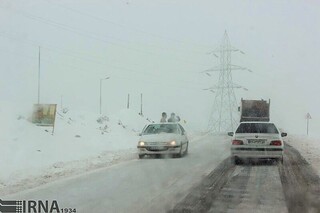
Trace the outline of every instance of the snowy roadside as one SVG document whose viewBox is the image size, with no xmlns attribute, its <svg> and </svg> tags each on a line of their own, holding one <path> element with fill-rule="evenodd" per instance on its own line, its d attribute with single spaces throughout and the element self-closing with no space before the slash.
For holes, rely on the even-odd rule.
<svg viewBox="0 0 320 213">
<path fill-rule="evenodd" d="M 88 112 L 69 112 L 65 113 L 59 112 L 56 119 L 56 124 L 55 133 L 51 135 L 52 127 L 39 127 L 29 122 L 25 113 L 20 114 L 13 112 L 10 107 L 3 107 L 0 111 L 1 120 L 0 125 L 2 132 L 0 136 L 0 142 L 2 153 L 0 156 L 0 167 L 2 172 L 0 174 L 0 195 L 11 193 L 43 184 L 68 176 L 82 173 L 99 168 L 106 167 L 121 162 L 131 160 L 136 158 L 136 145 L 139 137 L 138 134 L 146 123 L 150 123 L 147 119 L 130 110 L 121 110 L 116 114 L 109 117 L 105 116 L 101 119 L 98 115 Z"/>
<path fill-rule="evenodd" d="M 86 158 L 82 158 L 77 160 L 67 161 L 63 161 L 61 160 L 47 166 L 33 166 L 31 171 L 30 168 L 20 169 L 12 172 L 7 180 L 0 182 L 0 196 L 3 195 L 10 194 L 27 189 L 32 188 L 64 178 L 81 174 L 92 171 L 97 169 L 102 168 L 108 167 L 119 163 L 132 160 L 137 159 L 136 141 L 138 141 L 138 136 L 133 136 L 134 143 L 134 147 L 127 149 L 108 151 L 104 151 L 94 156 Z M 207 136 L 207 134 L 196 133 L 192 133 L 188 136 L 191 143 L 196 143 Z M 54 162 L 53 158 L 51 162 Z M 26 162 L 33 163 L 28 161 Z"/>
<path fill-rule="evenodd" d="M 150 119 L 140 116 L 135 111 L 124 109 L 111 116 L 100 116 L 91 112 L 79 111 L 58 112 L 56 120 L 56 126 L 54 134 L 51 133 L 52 127 L 42 127 L 36 126 L 28 121 L 27 113 L 17 113 L 12 111 L 13 107 L 8 106 L 7 108 L 3 107 L 0 111 L 0 115 L 3 119 L 0 122 L 0 126 L 3 132 L 0 136 L 0 143 L 3 154 L 0 157 L 0 167 L 2 172 L 0 174 L 0 195 L 10 194 L 22 190 L 31 188 L 70 176 L 81 174 L 100 168 L 107 167 L 122 162 L 137 159 L 136 146 L 139 139 L 138 135 L 142 129 L 146 124 L 150 123 Z M 188 131 L 188 136 L 190 141 L 197 141 L 206 136 L 205 134 L 201 134 Z"/>
<path fill-rule="evenodd" d="M 18 179 L 9 180 L 6 182 L 1 182 L 0 189 L 0 196 L 5 195 L 32 188 L 64 178 L 92 171 L 99 168 L 108 167 L 116 164 L 122 162 L 130 160 L 136 159 L 136 150 L 124 150 L 122 151 L 110 152 L 106 151 L 95 157 L 85 159 L 81 159 L 73 161 L 60 161 L 53 164 L 47 167 L 38 168 L 36 167 L 33 168 L 34 174 L 25 174 L 20 170 L 19 170 L 10 175 L 12 176 L 17 175 L 22 173 L 23 175 Z"/>
<path fill-rule="evenodd" d="M 284 140 L 290 145 L 291 145 L 298 150 L 303 157 L 310 163 L 313 168 L 317 173 L 320 177 L 320 146 L 319 139 L 314 138 L 301 135 L 290 135 Z"/>
</svg>

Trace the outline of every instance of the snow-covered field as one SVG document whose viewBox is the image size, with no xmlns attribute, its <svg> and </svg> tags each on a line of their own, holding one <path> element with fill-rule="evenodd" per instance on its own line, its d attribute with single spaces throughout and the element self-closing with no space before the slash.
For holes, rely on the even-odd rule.
<svg viewBox="0 0 320 213">
<path fill-rule="evenodd" d="M 1 119 L 0 124 L 1 131 L 0 140 L 2 153 L 0 156 L 0 165 L 1 169 L 0 178 L 0 190 L 2 194 L 8 193 L 34 187 L 40 184 L 47 183 L 71 175 L 79 174 L 99 168 L 106 167 L 120 162 L 137 158 L 136 147 L 139 137 L 138 135 L 144 126 L 152 121 L 148 118 L 140 115 L 133 110 L 123 109 L 109 116 L 101 116 L 97 114 L 86 111 L 80 111 L 64 110 L 58 109 L 56 119 L 54 132 L 52 135 L 52 127 L 42 127 L 32 124 L 29 120 L 31 113 L 9 103 L 3 103 L 0 112 Z M 191 139 L 195 136 L 189 133 L 189 138 Z"/>
<path fill-rule="evenodd" d="M 150 122 L 148 118 L 140 116 L 135 111 L 124 109 L 111 116 L 104 116 L 102 117 L 97 114 L 83 111 L 74 111 L 62 112 L 62 110 L 58 110 L 54 134 L 52 134 L 52 127 L 42 127 L 36 126 L 28 121 L 30 114 L 29 112 L 18 111 L 17 108 L 9 104 L 4 104 L 0 111 L 1 120 L 0 123 L 1 130 L 0 141 L 2 153 L 0 156 L 0 164 L 1 168 L 0 179 L 0 188 L 2 192 L 14 185 L 21 185 L 25 188 L 32 187 L 33 182 L 44 183 L 72 174 L 82 173 L 86 171 L 105 166 L 111 165 L 117 162 L 136 158 L 136 147 L 138 138 L 138 134 L 144 126 Z M 30 181 L 34 179 L 38 179 L 38 181 Z"/>
<path fill-rule="evenodd" d="M 315 138 L 313 137 L 309 137 L 301 135 L 289 135 L 286 141 L 290 145 L 291 145 L 298 150 L 303 157 L 310 163 L 313 168 L 317 173 L 320 177 L 320 139 Z"/>
</svg>

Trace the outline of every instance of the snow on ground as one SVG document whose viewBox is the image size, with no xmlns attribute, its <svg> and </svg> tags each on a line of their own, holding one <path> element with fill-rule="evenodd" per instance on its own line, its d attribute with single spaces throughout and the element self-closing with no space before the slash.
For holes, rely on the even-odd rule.
<svg viewBox="0 0 320 213">
<path fill-rule="evenodd" d="M 41 200 L 45 199 L 50 200 L 58 200 L 60 208 L 69 207 L 76 208 L 77 212 L 166 212 L 193 190 L 193 187 L 198 185 L 225 159 L 230 155 L 230 137 L 226 136 L 205 135 L 195 137 L 190 141 L 188 154 L 180 158 L 151 158 L 137 159 L 130 161 L 122 162 L 116 165 L 61 179 L 41 186 L 36 188 L 4 196 L 3 199 L 28 200 Z"/>
<path fill-rule="evenodd" d="M 303 157 L 308 161 L 318 174 L 320 177 L 320 139 L 305 136 L 301 135 L 290 135 L 284 140 L 290 145 L 291 145 L 298 150 Z"/>
<path fill-rule="evenodd" d="M 100 116 L 96 114 L 84 111 L 67 111 L 58 110 L 54 135 L 51 127 L 42 127 L 36 126 L 28 121 L 30 115 L 30 111 L 19 111 L 16 106 L 7 103 L 3 103 L 0 112 L 0 129 L 1 127 L 0 141 L 2 153 L 0 156 L 0 191 L 3 191 L 11 185 L 23 185 L 26 187 L 32 187 L 32 182 L 40 182 L 45 183 L 65 175 L 84 172 L 96 168 L 107 166 L 120 161 L 136 158 L 136 147 L 138 139 L 138 134 L 144 126 L 150 122 L 146 118 L 139 115 L 135 111 L 124 109 L 110 116 Z M 29 181 L 34 179 L 40 179 L 37 181 Z"/>
</svg>

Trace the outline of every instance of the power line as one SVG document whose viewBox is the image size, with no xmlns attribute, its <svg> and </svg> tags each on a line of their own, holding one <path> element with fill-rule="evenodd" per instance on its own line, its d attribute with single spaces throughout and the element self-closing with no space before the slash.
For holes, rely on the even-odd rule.
<svg viewBox="0 0 320 213">
<path fill-rule="evenodd" d="M 53 47 L 49 47 L 42 45 L 42 49 L 45 49 L 52 52 L 58 52 L 63 54 L 68 55 L 74 58 L 78 59 L 82 61 L 85 60 L 88 62 L 93 63 L 97 65 L 104 66 L 110 66 L 116 68 L 125 70 L 130 71 L 135 71 L 133 70 L 128 68 L 115 65 L 102 63 L 99 61 L 89 58 L 78 56 L 72 53 L 69 53 L 61 49 Z M 4 33 L 0 32 L 0 36 L 13 40 L 25 43 L 35 47 L 38 47 L 38 45 L 36 42 L 29 40 L 24 39 L 24 41 L 22 41 L 20 40 L 9 36 Z"/>
<path fill-rule="evenodd" d="M 44 45 L 41 45 L 41 49 L 49 51 L 52 52 L 56 54 L 64 54 L 80 60 L 82 61 L 84 60 L 88 62 L 102 67 L 105 68 L 106 66 L 114 68 L 118 70 L 123 70 L 132 72 L 137 73 L 137 72 L 142 74 L 160 78 L 163 78 L 163 75 L 157 72 L 149 73 L 151 72 L 146 72 L 142 71 L 140 65 L 136 64 L 137 65 L 136 69 L 131 69 L 127 67 L 111 64 L 104 63 L 93 58 L 89 58 L 80 56 L 68 50 L 64 50 L 60 48 L 52 47 L 48 47 Z M 24 38 L 23 40 L 15 38 L 11 35 L 7 34 L 9 33 L 0 32 L 0 36 L 11 40 L 22 42 L 24 43 L 32 46 L 38 48 L 38 43 L 32 40 Z M 192 85 L 195 82 L 184 81 L 186 80 L 179 79 L 179 83 L 183 83 Z M 72 66 L 74 65 L 69 65 Z M 78 66 L 73 66 L 76 67 Z"/>
<path fill-rule="evenodd" d="M 28 59 L 29 63 L 30 61 L 34 62 L 38 60 L 38 56 L 34 55 L 30 56 L 32 55 L 22 54 L 21 52 L 17 52 L 3 49 L 0 48 L 0 52 L 4 53 L 5 54 L 10 54 L 16 56 L 18 55 Z M 201 85 L 198 87 L 189 86 L 181 85 L 166 83 L 165 85 L 166 87 L 179 88 L 183 88 L 193 90 L 201 90 Z M 156 85 L 163 86 L 163 83 L 158 81 L 159 80 L 144 80 L 140 78 L 135 78 L 134 82 L 140 82 L 146 84 Z M 74 69 L 75 70 L 80 71 L 78 70 L 84 71 L 87 73 L 89 70 L 92 74 L 92 69 L 85 69 L 85 68 L 72 65 L 65 63 L 64 64 L 64 65 Z M 132 81 L 132 78 L 128 77 L 127 75 L 123 76 L 116 73 L 111 74 L 113 78 L 122 79 Z M 56 63 L 43 57 L 43 52 L 41 60 L 42 64 L 44 62 L 57 65 L 56 64 Z M 178 82 L 183 83 L 183 80 Z M 42 46 L 41 49 L 43 49 Z M 98 71 L 97 74 L 99 74 Z"/>
<path fill-rule="evenodd" d="M 54 21 L 38 16 L 32 15 L 28 13 L 21 10 L 10 8 L 10 10 L 18 14 L 33 20 L 44 23 L 51 26 L 58 28 L 58 29 L 68 31 L 83 37 L 110 45 L 122 48 L 123 49 L 146 54 L 158 56 L 160 54 L 158 53 L 152 52 L 135 48 L 125 46 L 125 45 L 113 42 L 114 41 L 106 40 L 105 37 L 109 37 L 109 39 L 112 39 L 117 40 L 123 42 L 127 42 L 127 41 L 106 35 L 103 36 L 103 38 L 100 36 L 90 32 L 74 27 Z M 204 65 L 199 64 L 188 61 L 185 60 L 180 58 L 174 57 L 174 61 L 178 60 L 184 63 L 185 63 L 204 66 Z M 0 8 L 5 9 L 9 9 L 1 7 Z"/>
<path fill-rule="evenodd" d="M 28 54 L 22 54 L 21 52 L 17 52 L 8 50 L 0 49 L 1 52 L 5 54 L 7 54 L 9 53 L 16 56 L 18 55 L 24 58 L 28 59 L 33 62 L 38 61 L 38 56 L 32 55 L 32 56 Z M 78 70 L 82 70 L 88 72 L 89 70 L 92 74 L 92 70 L 90 69 L 85 69 L 82 67 L 80 67 L 72 65 L 65 63 L 63 64 L 69 67 Z M 47 58 L 42 57 L 41 62 L 45 62 L 53 64 L 57 65 L 56 64 L 56 63 L 50 60 L 45 59 Z"/>
<path fill-rule="evenodd" d="M 90 57 L 90 59 L 87 55 L 84 57 L 78 55 L 85 55 L 82 53 L 80 53 L 73 50 L 69 50 L 61 48 L 46 44 L 47 45 L 42 45 L 44 48 L 50 51 L 57 52 L 76 58 L 83 60 L 84 59 L 93 63 L 96 63 L 101 64 L 101 61 L 95 60 L 98 57 L 96 56 L 93 58 Z M 8 39 L 24 43 L 35 47 L 39 46 L 38 42 L 26 38 L 20 39 L 22 38 L 17 38 L 12 35 L 11 35 L 6 32 L 0 32 L 0 36 L 4 37 Z M 136 65 L 138 65 L 137 63 Z"/>
<path fill-rule="evenodd" d="M 43 0 L 50 4 L 54 4 L 59 7 L 69 11 L 83 15 L 91 18 L 95 20 L 101 21 L 106 23 L 111 24 L 117 27 L 123 28 L 127 30 L 133 31 L 138 33 L 147 35 L 164 40 L 173 42 L 185 45 L 191 45 L 196 46 L 192 44 L 184 42 L 180 40 L 175 39 L 165 36 L 149 32 L 146 31 L 135 27 L 125 25 L 117 23 L 113 21 L 107 20 L 109 19 L 102 18 L 98 16 L 90 14 L 91 13 L 86 12 L 60 4 L 59 3 L 48 0 Z M 209 48 L 206 46 L 202 46 L 202 48 Z M 200 45 L 195 45 L 198 46 Z"/>
</svg>

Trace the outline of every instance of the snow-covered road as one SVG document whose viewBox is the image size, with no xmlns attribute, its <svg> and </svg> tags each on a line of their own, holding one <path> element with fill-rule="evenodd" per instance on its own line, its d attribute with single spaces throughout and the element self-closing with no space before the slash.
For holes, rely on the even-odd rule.
<svg viewBox="0 0 320 213">
<path fill-rule="evenodd" d="M 10 195 L 8 198 L 12 199 L 55 200 L 59 201 L 59 207 L 69 207 L 76 208 L 78 212 L 152 212 L 162 212 L 171 209 L 178 202 L 185 197 L 191 187 L 197 184 L 229 155 L 229 138 L 224 136 L 206 136 L 206 137 L 195 139 L 190 141 L 189 154 L 181 158 L 168 158 L 160 159 L 148 158 L 140 160 L 136 159 L 82 175 L 55 182 L 27 191 Z"/>
<path fill-rule="evenodd" d="M 158 158 L 134 159 L 88 173 L 53 182 L 33 189 L 8 196 L 3 199 L 24 200 L 57 200 L 60 208 L 76 208 L 78 212 L 95 212 L 99 213 L 110 212 L 316 212 L 320 211 L 319 201 L 320 193 L 320 179 L 311 168 L 298 151 L 289 145 L 286 145 L 284 164 L 269 162 L 239 165 L 235 166 L 229 158 L 229 138 L 224 136 L 209 136 L 197 137 L 190 141 L 189 154 L 181 158 Z"/>
<path fill-rule="evenodd" d="M 290 145 L 286 144 L 283 164 L 270 161 L 255 161 L 245 164 L 236 166 L 231 162 L 229 158 L 225 160 L 198 185 L 193 188 L 186 197 L 173 208 L 169 213 L 186 212 L 268 212 L 291 212 L 297 213 L 304 212 L 320 212 L 320 179 L 310 165 L 300 154 L 297 150 Z"/>
</svg>

